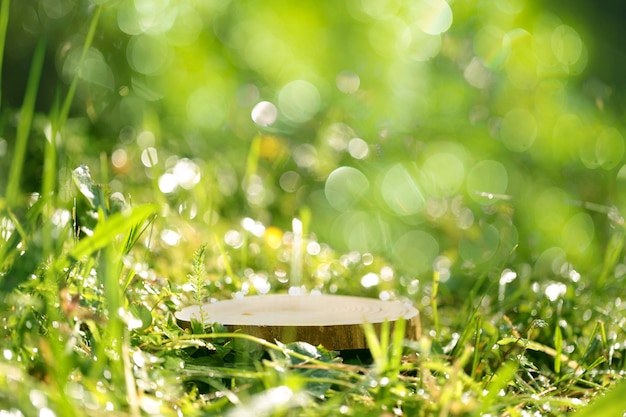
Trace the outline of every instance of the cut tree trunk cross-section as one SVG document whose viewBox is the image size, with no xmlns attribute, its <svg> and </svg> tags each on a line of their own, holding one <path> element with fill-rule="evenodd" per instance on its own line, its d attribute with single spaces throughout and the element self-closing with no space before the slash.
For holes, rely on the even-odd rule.
<svg viewBox="0 0 626 417">
<path fill-rule="evenodd" d="M 406 320 L 406 328 L 405 339 L 415 339 L 419 333 L 419 320 L 418 311 L 413 307 L 398 301 L 383 301 L 369 298 L 337 295 L 280 295 L 254 296 L 186 307 L 175 314 L 180 326 L 188 327 L 191 320 L 204 321 L 205 327 L 217 322 L 227 327 L 229 331 L 238 331 L 271 341 L 278 340 L 284 343 L 303 341 L 315 345 L 321 345 L 330 350 L 366 349 L 367 345 L 362 324 L 371 322 L 377 331 L 386 320 L 392 324 L 402 318 Z"/>
</svg>

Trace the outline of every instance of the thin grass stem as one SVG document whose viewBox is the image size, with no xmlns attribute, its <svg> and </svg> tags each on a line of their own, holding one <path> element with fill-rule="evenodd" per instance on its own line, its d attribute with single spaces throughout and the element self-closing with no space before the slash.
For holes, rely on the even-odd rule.
<svg viewBox="0 0 626 417">
<path fill-rule="evenodd" d="M 45 38 L 41 38 L 38 43 L 34 53 L 28 78 L 27 85 L 16 134 L 16 143 L 13 155 L 6 192 L 6 199 L 9 204 L 15 204 L 19 196 L 21 176 L 23 170 L 29 136 L 34 113 L 38 89 L 45 56 L 46 42 Z"/>
</svg>

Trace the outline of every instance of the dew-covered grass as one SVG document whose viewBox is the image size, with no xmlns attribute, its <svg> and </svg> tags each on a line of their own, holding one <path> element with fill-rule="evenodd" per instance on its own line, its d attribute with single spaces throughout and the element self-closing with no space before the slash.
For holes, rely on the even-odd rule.
<svg viewBox="0 0 626 417">
<path fill-rule="evenodd" d="M 3 247 L 3 328 L 1 403 L 7 415 L 99 415 L 108 411 L 123 415 L 477 415 L 562 415 L 577 410 L 603 393 L 596 410 L 620 409 L 621 398 L 611 390 L 622 377 L 624 344 L 622 302 L 593 288 L 586 288 L 572 266 L 564 267 L 560 280 L 542 280 L 527 272 L 504 269 L 494 284 L 479 281 L 464 300 L 452 292 L 440 278 L 450 272 L 442 267 L 431 279 L 398 286 L 405 277 L 392 264 L 370 253 L 339 253 L 306 232 L 300 238 L 302 286 L 293 287 L 288 280 L 293 268 L 294 232 L 268 227 L 250 217 L 221 229 L 174 215 L 163 216 L 157 205 L 135 203 L 123 204 L 93 182 L 85 165 L 74 170 L 73 205 L 44 211 L 53 201 L 39 197 L 20 213 L 5 205 L 2 227 Z M 378 335 L 367 328 L 371 357 L 352 357 L 349 352 L 332 352 L 301 342 L 286 345 L 227 331 L 217 323 L 208 329 L 194 322 L 189 330 L 179 327 L 173 314 L 183 306 L 236 296 L 292 291 L 326 292 L 412 300 L 421 311 L 421 331 L 416 340 L 405 340 L 402 325 Z M 52 252 L 45 257 L 40 239 L 45 228 L 53 235 Z M 171 233 L 181 234 L 177 243 L 172 240 Z"/>
<path fill-rule="evenodd" d="M 28 44 L 35 22 L 64 39 L 53 52 L 59 72 L 49 108 L 41 109 L 53 36 L 36 38 L 19 107 L 2 102 L 0 132 L 0 416 L 562 416 L 623 415 L 626 336 L 624 329 L 624 146 L 607 85 L 579 79 L 588 63 L 585 35 L 550 12 L 524 7 L 521 2 L 400 1 L 377 6 L 351 1 L 345 8 L 302 1 L 301 7 L 251 7 L 244 3 L 37 1 L 22 10 L 5 0 L 0 6 L 0 52 L 11 46 L 5 33 L 11 15 L 24 20 L 9 26 L 9 37 L 23 29 Z M 330 351 L 303 341 L 263 340 L 218 324 L 179 323 L 174 314 L 186 306 L 251 295 L 320 293 L 353 295 L 411 303 L 420 311 L 416 337 L 408 337 L 403 320 L 378 332 L 366 323 L 367 351 Z M 332 39 L 349 45 L 333 55 L 334 61 L 322 54 Z M 67 40 L 58 19 L 76 27 Z M 348 22 L 350 30 L 331 29 L 333 21 Z M 11 87 L 11 71 L 2 71 L 2 85 Z M 216 26 L 204 32 L 207 17 Z M 284 30 L 277 22 L 297 23 Z"/>
</svg>

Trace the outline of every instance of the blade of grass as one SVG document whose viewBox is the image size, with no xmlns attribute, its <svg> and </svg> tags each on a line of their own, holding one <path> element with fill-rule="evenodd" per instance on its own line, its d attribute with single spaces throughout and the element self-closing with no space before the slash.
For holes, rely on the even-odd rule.
<svg viewBox="0 0 626 417">
<path fill-rule="evenodd" d="M 403 348 L 403 343 L 405 335 L 406 327 L 406 320 L 402 317 L 394 323 L 394 326 L 392 338 L 392 343 L 390 355 L 390 362 L 391 366 L 395 369 L 399 369 L 401 365 L 402 360 Z"/>
<path fill-rule="evenodd" d="M 555 345 L 555 350 L 556 352 L 554 360 L 554 371 L 558 376 L 561 372 L 561 367 L 563 352 L 563 340 L 561 328 L 558 324 L 555 329 L 554 341 Z"/>
<path fill-rule="evenodd" d="M 376 334 L 374 326 L 370 322 L 366 322 L 362 324 L 364 332 L 368 347 L 370 351 L 376 367 L 377 373 L 382 374 L 387 368 L 388 363 L 387 359 L 386 352 L 384 348 Z M 381 329 L 381 333 L 385 332 L 385 328 Z M 388 323 L 387 325 L 387 331 L 388 329 Z"/>
<path fill-rule="evenodd" d="M 481 352 L 479 348 L 480 344 L 481 328 L 481 316 L 477 315 L 475 317 L 475 326 L 474 352 L 472 364 L 471 375 L 472 378 L 475 378 L 478 368 L 480 364 L 481 356 Z"/>
<path fill-rule="evenodd" d="M 16 143 L 11 164 L 6 193 L 6 200 L 9 205 L 14 204 L 19 196 L 21 176 L 24 165 L 28 139 L 32 122 L 40 79 L 44 61 L 46 43 L 45 38 L 41 38 L 38 43 L 34 52 L 28 79 L 23 103 L 18 124 L 16 136 Z"/>
<path fill-rule="evenodd" d="M 97 225 L 92 236 L 87 237 L 81 240 L 70 252 L 71 257 L 78 260 L 93 253 L 98 250 L 102 249 L 113 242 L 116 237 L 134 227 L 140 222 L 144 221 L 155 213 L 157 209 L 152 205 L 145 205 L 143 206 L 134 207 L 130 214 L 120 213 L 116 213 L 109 216 L 106 222 Z"/>
<path fill-rule="evenodd" d="M 2 0 L 2 4 L 0 6 L 0 69 L 2 68 L 3 63 L 4 51 L 6 40 L 6 35 L 8 24 L 10 9 L 10 0 Z M 2 96 L 2 75 L 0 71 L 0 101 Z M 1 107 L 1 100 L 0 102 L 0 109 Z"/>
<path fill-rule="evenodd" d="M 51 218 L 56 204 L 56 195 L 55 191 L 57 163 L 57 153 L 56 132 L 57 130 L 52 123 L 50 131 L 45 144 L 44 157 L 44 164 L 42 180 L 42 189 L 41 194 L 48 202 L 44 209 L 44 216 L 46 220 Z M 43 246 L 44 256 L 47 257 L 52 253 L 52 248 L 54 240 L 52 231 L 53 226 L 51 221 L 44 221 L 42 230 L 43 234 Z M 58 114 L 60 101 L 59 91 L 58 90 L 50 112 L 50 119 L 55 120 Z"/>
<path fill-rule="evenodd" d="M 625 240 L 624 234 L 621 230 L 617 230 L 612 234 L 605 251 L 602 271 L 596 281 L 596 288 L 604 288 L 606 283 L 607 278 L 619 260 L 624 248 Z"/>
<path fill-rule="evenodd" d="M 479 320 L 478 312 L 475 309 L 467 321 L 467 325 L 463 326 L 464 329 L 459 338 L 452 352 L 451 356 L 455 357 L 460 354 L 463 350 L 465 345 L 469 342 L 472 337 L 476 338 L 475 330 L 477 331 L 480 329 L 475 329 L 474 323 Z M 478 339 L 480 335 L 479 333 Z"/>
<path fill-rule="evenodd" d="M 599 397 L 589 405 L 583 408 L 574 414 L 575 417 L 615 416 L 620 416 L 624 414 L 625 406 L 623 398 L 626 396 L 626 382 L 622 380 L 615 384 L 614 388 L 604 395 Z"/>
<path fill-rule="evenodd" d="M 55 124 L 57 131 L 61 131 L 63 128 L 68 117 L 70 108 L 72 103 L 80 76 L 82 72 L 82 65 L 86 57 L 94 38 L 97 26 L 103 5 L 98 5 L 95 10 L 92 16 L 88 32 L 84 43 L 83 48 L 78 64 L 78 68 L 76 73 L 73 78 L 69 89 L 60 111 L 59 116 Z"/>
<path fill-rule="evenodd" d="M 435 333 L 438 340 L 440 333 L 439 315 L 438 314 L 437 301 L 438 285 L 439 287 L 440 276 L 438 271 L 433 271 L 433 277 L 431 295 L 431 300 L 432 314 Z"/>
<path fill-rule="evenodd" d="M 510 361 L 500 367 L 489 383 L 486 388 L 486 393 L 483 398 L 481 409 L 481 412 L 485 413 L 489 411 L 489 407 L 493 404 L 500 393 L 513 379 L 518 368 L 518 363 Z"/>
<path fill-rule="evenodd" d="M 234 280 L 238 280 L 234 273 L 234 272 L 230 263 L 228 255 L 219 238 L 216 233 L 215 235 L 214 233 L 214 239 L 217 245 L 220 255 L 222 256 L 224 267 L 228 276 L 232 278 Z"/>
<path fill-rule="evenodd" d="M 507 337 L 499 340 L 497 344 L 501 346 L 505 346 L 510 344 L 514 344 L 522 348 L 544 353 L 554 358 L 558 354 L 556 350 L 550 347 L 537 342 L 526 339 L 520 338 Z M 561 364 L 566 363 L 569 368 L 576 369 L 581 369 L 581 365 L 577 362 L 573 360 L 569 359 L 567 355 L 561 353 Z"/>
</svg>

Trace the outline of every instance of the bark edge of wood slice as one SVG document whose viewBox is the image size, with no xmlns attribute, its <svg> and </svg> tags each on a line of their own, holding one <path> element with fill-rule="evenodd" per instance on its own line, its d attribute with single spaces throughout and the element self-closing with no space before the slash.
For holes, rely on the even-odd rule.
<svg viewBox="0 0 626 417">
<path fill-rule="evenodd" d="M 386 301 L 363 297 L 336 295 L 298 295 L 279 294 L 253 296 L 185 307 L 174 314 L 180 327 L 189 327 L 191 320 L 203 321 L 206 327 L 216 322 L 225 325 L 230 332 L 238 331 L 271 341 L 278 340 L 284 343 L 302 341 L 315 345 L 321 345 L 330 350 L 366 349 L 367 345 L 362 325 L 369 321 L 379 333 L 381 324 L 386 321 L 390 322 L 392 329 L 395 322 L 401 318 L 406 320 L 405 338 L 415 340 L 420 331 L 419 316 L 417 309 L 400 301 Z"/>
</svg>

